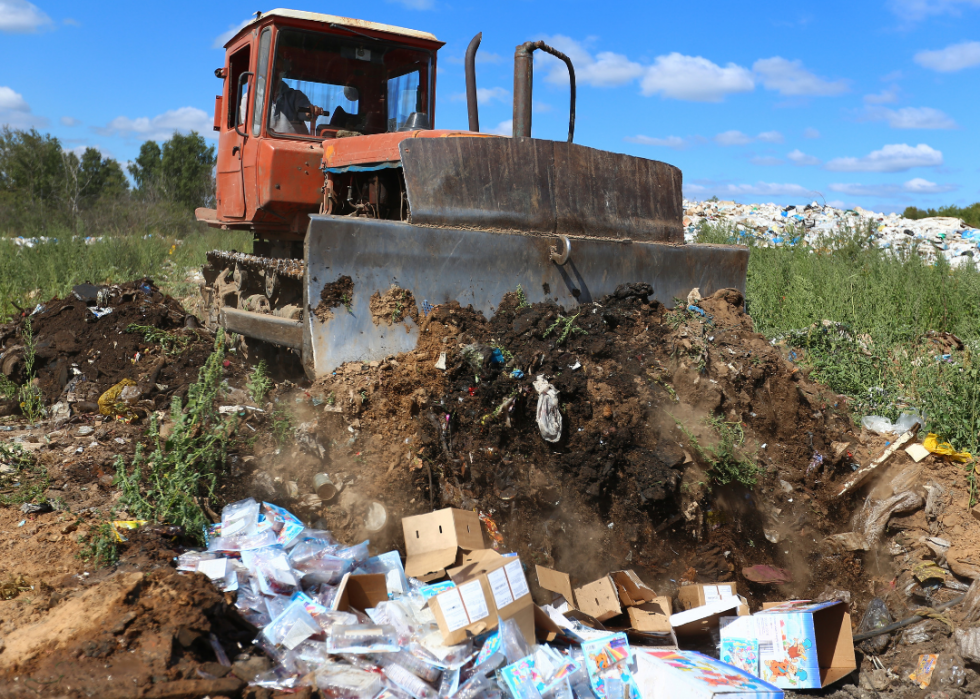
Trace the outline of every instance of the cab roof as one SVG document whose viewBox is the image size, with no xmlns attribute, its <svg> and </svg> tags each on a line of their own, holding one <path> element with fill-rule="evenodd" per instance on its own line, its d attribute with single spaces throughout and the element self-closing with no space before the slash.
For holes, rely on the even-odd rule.
<svg viewBox="0 0 980 699">
<path fill-rule="evenodd" d="M 428 41 L 438 42 L 437 38 L 430 33 L 378 23 L 332 15 L 287 9 L 277 8 L 264 13 L 257 13 L 256 17 L 243 26 L 236 36 L 249 27 L 271 16 L 330 24 L 335 24 L 353 29 L 369 30 L 418 39 Z"/>
</svg>

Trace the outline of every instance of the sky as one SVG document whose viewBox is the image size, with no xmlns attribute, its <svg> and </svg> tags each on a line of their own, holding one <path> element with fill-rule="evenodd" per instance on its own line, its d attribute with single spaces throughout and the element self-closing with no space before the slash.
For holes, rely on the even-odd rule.
<svg viewBox="0 0 980 699">
<path fill-rule="evenodd" d="M 483 31 L 477 66 L 482 130 L 510 135 L 515 45 L 540 38 L 572 57 L 578 76 L 576 143 L 666 162 L 682 169 L 685 197 L 786 205 L 813 202 L 887 212 L 952 204 L 965 205 L 980 200 L 980 142 L 976 116 L 980 111 L 980 0 L 901 0 L 655 3 L 647 1 L 501 0 L 492 6 L 470 0 L 363 0 L 349 5 L 296 1 L 289 8 L 347 16 L 431 32 L 447 44 L 438 53 L 436 128 L 467 128 L 462 55 L 471 37 Z M 0 124 L 52 133 L 68 150 L 94 147 L 124 163 L 134 158 L 144 140 L 165 140 L 175 131 L 196 130 L 216 144 L 213 122 L 214 96 L 221 91 L 213 70 L 223 65 L 223 44 L 256 8 L 221 1 L 160 3 L 0 0 Z M 535 62 L 533 137 L 562 140 L 567 137 L 568 85 L 564 64 L 544 55 Z"/>
</svg>

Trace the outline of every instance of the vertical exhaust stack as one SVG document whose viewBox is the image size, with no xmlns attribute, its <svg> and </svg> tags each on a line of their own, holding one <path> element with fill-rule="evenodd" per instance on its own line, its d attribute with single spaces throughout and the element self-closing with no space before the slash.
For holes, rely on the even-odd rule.
<svg viewBox="0 0 980 699">
<path fill-rule="evenodd" d="M 475 132 L 479 132 L 479 124 L 477 90 L 475 71 L 475 60 L 476 54 L 482 40 L 482 32 L 474 36 L 467 48 L 465 56 L 465 69 L 466 93 L 469 131 Z"/>
<path fill-rule="evenodd" d="M 568 143 L 573 142 L 575 120 L 576 88 L 574 67 L 569 57 L 541 41 L 525 43 L 516 47 L 515 54 L 513 122 L 513 136 L 531 138 L 532 110 L 533 64 L 533 51 L 540 49 L 562 60 L 568 68 L 570 83 L 570 109 Z"/>
</svg>

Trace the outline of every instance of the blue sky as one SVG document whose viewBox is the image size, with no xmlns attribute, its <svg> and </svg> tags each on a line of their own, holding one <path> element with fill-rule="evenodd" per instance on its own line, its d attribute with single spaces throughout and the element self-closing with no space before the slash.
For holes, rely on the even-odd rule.
<svg viewBox="0 0 980 699">
<path fill-rule="evenodd" d="M 428 31 L 447 43 L 439 55 L 437 128 L 466 128 L 462 56 L 472 35 L 484 32 L 477 71 L 483 128 L 509 134 L 514 46 L 530 39 L 543 39 L 572 56 L 578 75 L 579 92 L 576 143 L 669 162 L 683 169 L 686 196 L 756 202 L 798 203 L 814 200 L 881 211 L 980 201 L 980 142 L 976 117 L 980 107 L 980 0 L 905 0 L 654 3 L 535 0 L 486 4 L 463 0 L 364 0 L 350 4 L 297 2 L 290 8 L 349 16 Z M 112 3 L 0 0 L 0 124 L 51 132 L 68 148 L 96 147 L 123 162 L 134 157 L 144 139 L 166 139 L 174 129 L 195 129 L 210 139 L 214 96 L 221 88 L 212 71 L 223 62 L 222 36 L 242 23 L 255 8 L 229 2 Z M 564 140 L 567 128 L 568 89 L 563 66 L 546 57 L 536 64 L 534 136 Z"/>
</svg>

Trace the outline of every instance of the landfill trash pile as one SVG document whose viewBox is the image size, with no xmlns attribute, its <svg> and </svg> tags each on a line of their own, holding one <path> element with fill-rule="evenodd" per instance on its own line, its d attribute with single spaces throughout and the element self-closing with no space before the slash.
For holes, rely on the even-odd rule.
<svg viewBox="0 0 980 699">
<path fill-rule="evenodd" d="M 145 432 L 152 416 L 166 435 L 174 419 L 159 406 L 51 415 L 32 425 L 16 414 L 0 419 L 0 497 L 0 529 L 10 533 L 0 564 L 0 673 L 10 696 L 233 697 L 337 696 L 344 677 L 381 696 L 437 696 L 472 683 L 488 696 L 680 696 L 717 696 L 721 690 L 753 696 L 812 691 L 843 697 L 921 696 L 921 686 L 954 699 L 980 690 L 980 586 L 980 508 L 972 511 L 963 468 L 972 456 L 924 431 L 918 415 L 853 423 L 845 400 L 810 380 L 792 360 L 795 351 L 755 333 L 739 292 L 692 293 L 672 312 L 649 299 L 649 287 L 636 283 L 570 312 L 553 304 L 526 305 L 516 289 L 489 319 L 457 304 L 429 306 L 390 320 L 394 333 L 419 318 L 418 348 L 377 362 L 346 364 L 320 382 L 279 382 L 260 405 L 247 392 L 241 347 L 222 353 L 223 382 L 213 404 L 232 440 L 214 490 L 199 500 L 211 522 L 207 547 L 169 521 L 138 521 L 121 498 L 118 455 L 127 466 L 138 445 L 154 448 Z M 95 366 L 54 336 L 56 318 L 111 306 L 113 312 L 89 322 L 128 363 L 98 379 L 102 396 L 130 375 L 129 351 L 152 355 L 196 373 L 215 344 L 198 328 L 185 351 L 168 355 L 173 338 L 129 348 L 125 327 L 103 324 L 136 312 L 155 313 L 171 337 L 183 337 L 182 320 L 168 320 L 167 303 L 141 291 L 104 305 L 53 300 L 31 317 L 38 344 L 55 348 L 35 365 L 41 378 L 62 358 Z M 118 543 L 119 562 L 102 569 L 86 558 L 106 526 Z M 4 346 L 26 330 L 21 316 Z"/>
<path fill-rule="evenodd" d="M 872 224 L 877 245 L 881 248 L 902 252 L 914 249 L 925 259 L 933 263 L 940 255 L 953 265 L 974 264 L 980 257 L 980 231 L 965 224 L 961 219 L 949 217 L 933 217 L 915 220 L 904 218 L 898 214 L 875 213 L 861 208 L 843 210 L 813 202 L 809 204 L 781 207 L 774 204 L 740 204 L 733 201 L 696 201 L 684 200 L 685 242 L 694 242 L 700 224 L 732 225 L 742 239 L 753 239 L 754 244 L 766 247 L 795 245 L 805 243 L 818 248 L 823 237 L 833 236 L 846 230 L 857 232 Z"/>
</svg>

